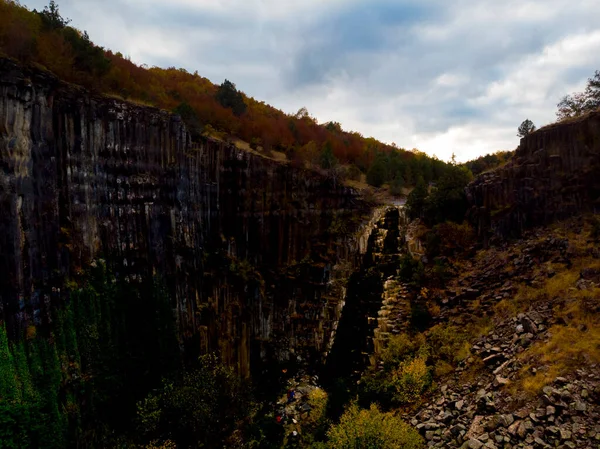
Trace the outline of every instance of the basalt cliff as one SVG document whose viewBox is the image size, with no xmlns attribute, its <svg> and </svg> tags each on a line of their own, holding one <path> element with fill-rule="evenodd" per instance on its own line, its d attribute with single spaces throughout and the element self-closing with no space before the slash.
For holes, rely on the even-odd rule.
<svg viewBox="0 0 600 449">
<path fill-rule="evenodd" d="M 482 237 L 487 238 L 488 231 L 501 236 L 518 235 L 524 230 L 578 214 L 586 210 L 598 210 L 600 194 L 600 112 L 595 112 L 571 121 L 547 126 L 523 138 L 512 159 L 504 166 L 479 176 L 469 187 L 467 191 L 472 208 L 472 214 Z"/>
<path fill-rule="evenodd" d="M 181 348 L 192 354 L 217 351 L 224 361 L 246 376 L 269 360 L 320 360 L 330 347 L 343 304 L 344 282 L 361 246 L 356 231 L 368 210 L 355 191 L 323 175 L 283 164 L 208 138 L 193 143 L 180 118 L 167 112 L 106 97 L 63 83 L 44 71 L 23 68 L 6 59 L 0 61 L 0 306 L 9 336 L 15 338 L 28 327 L 48 325 L 52 308 L 69 301 L 65 281 L 99 263 L 106 263 L 119 279 L 134 284 L 158 276 L 168 292 Z"/>
</svg>

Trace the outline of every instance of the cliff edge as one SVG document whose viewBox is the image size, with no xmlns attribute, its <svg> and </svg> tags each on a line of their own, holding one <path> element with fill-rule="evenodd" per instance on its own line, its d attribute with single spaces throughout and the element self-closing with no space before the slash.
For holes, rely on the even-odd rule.
<svg viewBox="0 0 600 449">
<path fill-rule="evenodd" d="M 468 198 L 472 206 L 471 215 L 478 229 L 480 236 L 485 237 L 490 233 L 502 236 L 519 235 L 525 229 L 572 216 L 583 211 L 597 209 L 600 198 L 600 112 L 594 112 L 578 119 L 547 126 L 523 138 L 512 159 L 505 165 L 478 177 L 467 189 Z"/>
</svg>

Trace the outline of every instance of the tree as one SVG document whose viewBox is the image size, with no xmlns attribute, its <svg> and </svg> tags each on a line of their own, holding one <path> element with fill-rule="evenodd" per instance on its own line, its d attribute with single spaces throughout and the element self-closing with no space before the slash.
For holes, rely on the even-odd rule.
<svg viewBox="0 0 600 449">
<path fill-rule="evenodd" d="M 403 194 L 402 190 L 404 186 L 404 181 L 401 175 L 398 175 L 391 181 L 390 186 L 390 194 L 397 196 L 399 196 Z"/>
<path fill-rule="evenodd" d="M 588 83 L 586 88 L 585 95 L 587 99 L 586 108 L 591 111 L 600 107 L 600 70 L 596 70 L 594 76 L 588 79 Z"/>
<path fill-rule="evenodd" d="M 41 16 L 44 27 L 50 30 L 55 30 L 65 28 L 71 21 L 70 19 L 64 18 L 60 15 L 59 8 L 55 1 L 51 0 L 48 6 L 44 7 L 44 11 L 37 13 Z"/>
<path fill-rule="evenodd" d="M 583 93 L 575 93 L 573 94 L 564 96 L 558 104 L 557 103 L 558 110 L 556 114 L 558 119 L 561 120 L 568 118 L 575 117 L 579 116 L 586 112 L 587 108 L 587 96 Z"/>
<path fill-rule="evenodd" d="M 369 410 L 361 409 L 356 405 L 352 405 L 342 416 L 340 422 L 328 431 L 328 447 L 332 449 L 358 448 L 365 449 L 415 449 L 423 447 L 423 441 L 418 432 L 400 418 L 390 413 L 382 413 L 377 406 L 372 404 Z"/>
<path fill-rule="evenodd" d="M 423 217 L 428 224 L 434 224 L 444 222 L 448 220 L 460 223 L 464 220 L 468 205 L 465 188 L 473 178 L 471 172 L 464 166 L 455 165 L 450 167 L 440 179 L 432 190 L 425 203 Z"/>
<path fill-rule="evenodd" d="M 589 78 L 588 79 L 586 88 L 584 92 L 577 92 L 563 97 L 557 105 L 558 109 L 556 114 L 558 119 L 562 120 L 567 118 L 576 117 L 588 112 L 592 111 L 600 107 L 600 71 L 596 70 L 593 77 Z"/>
<path fill-rule="evenodd" d="M 301 107 L 294 116 L 297 119 L 309 118 L 310 116 L 308 111 L 306 107 Z"/>
<path fill-rule="evenodd" d="M 249 391 L 233 370 L 220 364 L 215 355 L 205 355 L 200 358 L 198 367 L 185 373 L 182 379 L 175 383 L 165 382 L 161 391 L 151 394 L 137 405 L 139 430 L 149 439 L 172 437 L 180 447 L 223 447 L 223 442 L 234 430 L 238 422 L 249 414 L 251 403 Z"/>
<path fill-rule="evenodd" d="M 532 121 L 528 119 L 525 119 L 518 128 L 518 132 L 517 136 L 522 138 L 535 131 L 536 128 Z"/>
<path fill-rule="evenodd" d="M 375 187 L 379 187 L 386 182 L 388 177 L 387 168 L 387 159 L 384 154 L 380 153 L 376 156 L 375 160 L 367 172 L 366 177 L 367 183 Z"/>
<path fill-rule="evenodd" d="M 326 169 L 332 169 L 338 165 L 338 159 L 334 156 L 332 148 L 331 142 L 327 141 L 324 145 L 320 157 L 320 162 L 321 168 Z"/>
<path fill-rule="evenodd" d="M 226 79 L 219 87 L 215 96 L 216 99 L 223 107 L 231 109 L 236 116 L 241 116 L 247 109 L 242 93 L 237 90 L 235 84 Z"/>
<path fill-rule="evenodd" d="M 407 215 L 410 219 L 422 218 L 426 202 L 428 195 L 428 190 L 426 185 L 422 177 L 420 177 L 415 187 L 408 196 L 405 207 Z"/>
<path fill-rule="evenodd" d="M 203 130 L 196 112 L 188 103 L 184 101 L 177 106 L 173 111 L 176 114 L 178 114 L 186 125 L 191 135 L 193 140 L 198 140 L 201 135 Z"/>
</svg>

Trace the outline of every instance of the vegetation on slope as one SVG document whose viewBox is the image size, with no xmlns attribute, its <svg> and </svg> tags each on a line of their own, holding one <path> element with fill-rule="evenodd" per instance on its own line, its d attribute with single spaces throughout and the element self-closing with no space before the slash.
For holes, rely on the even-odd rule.
<svg viewBox="0 0 600 449">
<path fill-rule="evenodd" d="M 498 152 L 482 156 L 479 157 L 473 160 L 469 161 L 464 164 L 472 173 L 475 176 L 503 165 L 511 158 L 514 153 L 513 151 L 498 151 Z"/>
<path fill-rule="evenodd" d="M 252 149 L 260 149 L 267 154 L 274 150 L 285 153 L 288 159 L 297 164 L 309 164 L 331 170 L 341 164 L 346 167 L 343 174 L 358 180 L 362 174 L 367 174 L 369 183 L 377 187 L 385 183 L 393 183 L 397 192 L 405 185 L 413 185 L 421 176 L 426 182 L 435 181 L 444 173 L 447 164 L 416 150 L 409 151 L 385 144 L 371 137 L 365 138 L 360 133 L 344 131 L 338 122 L 319 124 L 304 107 L 294 114 L 288 114 L 242 93 L 227 79 L 219 87 L 197 73 L 189 73 L 185 69 L 138 66 L 122 55 L 95 45 L 87 34 L 69 26 L 70 21 L 61 16 L 57 4 L 53 1 L 41 12 L 29 10 L 14 0 L 0 0 L 0 52 L 25 63 L 33 63 L 49 70 L 61 79 L 121 98 L 173 111 L 181 115 L 195 138 L 204 133 L 218 137 L 240 139 L 248 143 Z"/>
</svg>

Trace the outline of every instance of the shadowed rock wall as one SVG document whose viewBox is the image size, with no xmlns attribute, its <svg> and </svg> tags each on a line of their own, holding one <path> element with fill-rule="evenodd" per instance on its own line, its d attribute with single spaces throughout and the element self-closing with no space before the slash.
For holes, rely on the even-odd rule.
<svg viewBox="0 0 600 449">
<path fill-rule="evenodd" d="M 266 360 L 320 358 L 328 349 L 343 303 L 345 279 L 354 264 L 358 243 L 354 234 L 366 209 L 354 191 L 316 173 L 294 168 L 209 139 L 192 144 L 181 119 L 164 111 L 107 98 L 62 83 L 44 72 L 21 68 L 7 60 L 0 60 L 0 280 L 1 314 L 13 336 L 23 326 L 47 323 L 50 309 L 68 298 L 63 283 L 99 258 L 106 259 L 117 275 L 136 283 L 156 274 L 168 284 L 182 345 L 190 355 L 215 349 L 244 375 Z"/>
<path fill-rule="evenodd" d="M 527 228 L 561 219 L 586 210 L 597 208 L 600 195 L 600 111 L 570 122 L 555 124 L 541 129 L 523 138 L 513 158 L 504 166 L 479 176 L 466 190 L 472 207 L 471 214 L 484 238 L 489 231 L 502 236 L 517 235 Z"/>
</svg>

